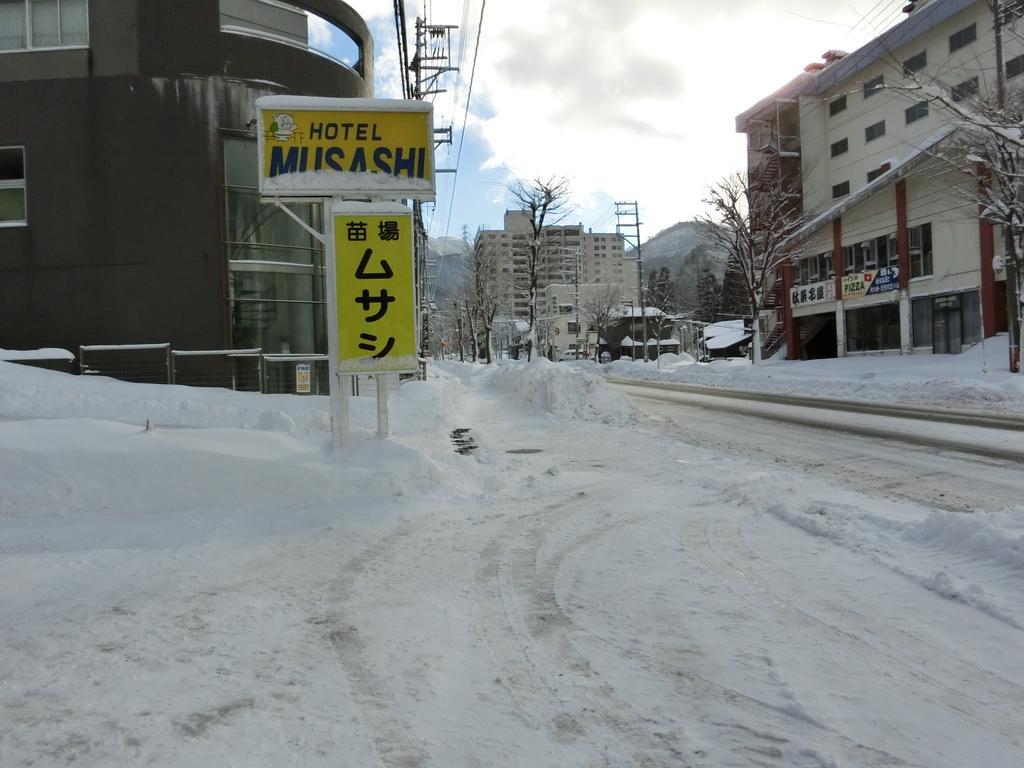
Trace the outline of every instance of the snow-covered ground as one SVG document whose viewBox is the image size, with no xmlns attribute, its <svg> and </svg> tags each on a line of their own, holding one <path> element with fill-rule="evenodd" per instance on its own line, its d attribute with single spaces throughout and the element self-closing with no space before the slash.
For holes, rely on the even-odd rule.
<svg viewBox="0 0 1024 768">
<path fill-rule="evenodd" d="M 1015 768 L 1024 764 L 1024 522 L 1016 466 L 859 438 L 843 442 L 791 426 L 770 445 L 757 429 L 727 417 L 628 400 L 583 366 L 536 361 L 495 366 L 436 364 L 428 381 L 404 383 L 392 396 L 392 440 L 375 439 L 373 397 L 353 400 L 354 435 L 340 454 L 330 452 L 326 399 L 120 383 L 0 363 L 0 763 L 5 766 L 655 766 L 890 766 Z M 971 483 L 984 490 L 964 513 Z"/>
<path fill-rule="evenodd" d="M 867 355 L 825 360 L 790 361 L 774 358 L 755 367 L 748 360 L 732 359 L 714 361 L 708 364 L 695 364 L 689 355 L 664 355 L 660 363 L 620 360 L 601 367 L 601 373 L 614 377 L 677 382 L 752 391 L 823 397 L 835 397 L 885 404 L 902 403 L 947 408 L 977 409 L 1024 413 L 1024 376 L 1012 374 L 1008 371 L 1007 337 L 1002 334 L 959 355 Z M 593 363 L 579 362 L 578 366 L 596 368 Z"/>
</svg>

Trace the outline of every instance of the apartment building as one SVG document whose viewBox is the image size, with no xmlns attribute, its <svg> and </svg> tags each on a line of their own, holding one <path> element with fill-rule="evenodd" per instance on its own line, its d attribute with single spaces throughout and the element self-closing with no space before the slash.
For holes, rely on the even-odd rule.
<svg viewBox="0 0 1024 768">
<path fill-rule="evenodd" d="M 775 338 L 786 338 L 788 358 L 841 356 L 871 353 L 958 353 L 971 344 L 1006 329 L 1005 273 L 995 271 L 999 231 L 980 217 L 974 189 L 977 179 L 943 158 L 958 136 L 949 109 L 921 94 L 936 88 L 963 102 L 987 97 L 996 77 L 995 37 L 992 13 L 985 0 L 930 0 L 908 4 L 904 21 L 853 53 L 831 51 L 791 82 L 737 117 L 737 130 L 748 135 L 748 170 L 752 183 L 763 174 L 796 179 L 804 223 L 791 242 L 794 258 L 778 280 Z M 1024 46 L 1019 35 L 1003 35 L 1004 74 L 1011 89 L 1024 71 Z"/>
<path fill-rule="evenodd" d="M 636 299 L 634 264 L 625 261 L 625 239 L 617 233 L 595 233 L 585 230 L 582 224 L 546 226 L 543 230 L 542 260 L 538 270 L 538 292 L 550 285 L 621 284 L 623 297 Z M 528 215 L 521 211 L 510 210 L 505 212 L 502 230 L 481 230 L 478 235 L 476 247 L 492 255 L 496 261 L 505 293 L 505 302 L 513 318 L 528 319 L 530 302 L 527 278 L 527 250 L 532 231 Z"/>
<path fill-rule="evenodd" d="M 0 104 L 6 105 L 0 127 L 0 348 L 62 347 L 76 351 L 79 345 L 169 343 L 180 349 L 260 348 L 265 352 L 326 353 L 323 246 L 276 207 L 261 204 L 258 193 L 254 103 L 258 96 L 279 93 L 342 97 L 372 97 L 374 45 L 365 21 L 341 0 L 8 0 L 0 3 Z M 313 49 L 310 33 L 313 23 L 347 45 L 346 62 Z M 292 205 L 292 211 L 314 227 L 322 222 L 320 204 Z"/>
</svg>

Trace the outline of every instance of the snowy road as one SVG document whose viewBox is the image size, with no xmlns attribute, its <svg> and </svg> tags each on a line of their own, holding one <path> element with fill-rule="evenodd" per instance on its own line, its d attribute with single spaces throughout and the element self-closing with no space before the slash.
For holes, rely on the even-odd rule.
<svg viewBox="0 0 1024 768">
<path fill-rule="evenodd" d="M 360 442 L 355 496 L 347 496 L 312 440 L 246 429 L 240 450 L 227 430 L 194 430 L 160 436 L 165 478 L 143 468 L 147 452 L 118 446 L 139 436 L 107 426 L 97 449 L 97 423 L 0 424 L 0 480 L 12 484 L 27 472 L 28 430 L 48 429 L 46 456 L 73 481 L 116 458 L 101 505 L 51 509 L 45 516 L 29 514 L 42 497 L 23 483 L 0 511 L 0 605 L 7 620 L 0 629 L 0 765 L 361 766 L 413 767 L 698 766 L 1017 768 L 1024 763 L 1024 521 L 1018 468 L 1005 462 L 649 400 L 634 414 L 599 382 L 554 365 L 496 372 L 454 365 L 442 392 L 406 385 L 395 416 L 396 445 Z M 164 507 L 127 481 L 137 470 L 159 498 L 189 477 L 217 502 Z M 225 469 L 247 460 L 262 476 L 253 493 Z M 477 448 L 460 456 L 448 435 L 464 427 Z"/>
</svg>

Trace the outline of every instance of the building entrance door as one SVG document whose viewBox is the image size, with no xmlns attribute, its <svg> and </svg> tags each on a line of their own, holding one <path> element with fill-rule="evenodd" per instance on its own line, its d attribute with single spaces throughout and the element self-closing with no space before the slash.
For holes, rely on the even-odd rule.
<svg viewBox="0 0 1024 768">
<path fill-rule="evenodd" d="M 934 298 L 933 307 L 933 354 L 959 354 L 962 349 L 962 330 L 961 299 L 959 295 Z"/>
</svg>

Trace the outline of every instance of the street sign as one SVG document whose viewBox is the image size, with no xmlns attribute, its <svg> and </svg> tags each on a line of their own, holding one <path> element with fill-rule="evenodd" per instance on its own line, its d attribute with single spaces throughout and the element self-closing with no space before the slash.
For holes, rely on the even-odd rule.
<svg viewBox="0 0 1024 768">
<path fill-rule="evenodd" d="M 259 191 L 264 198 L 324 196 L 375 199 L 398 199 L 404 197 L 430 201 L 435 199 L 432 106 L 430 102 L 378 99 L 340 99 L 288 96 L 269 96 L 256 99 L 259 164 Z"/>
<path fill-rule="evenodd" d="M 400 205 L 343 203 L 335 206 L 333 217 L 334 283 L 338 347 L 336 370 L 343 374 L 383 372 L 416 372 L 418 368 L 414 280 L 412 210 Z"/>
</svg>

